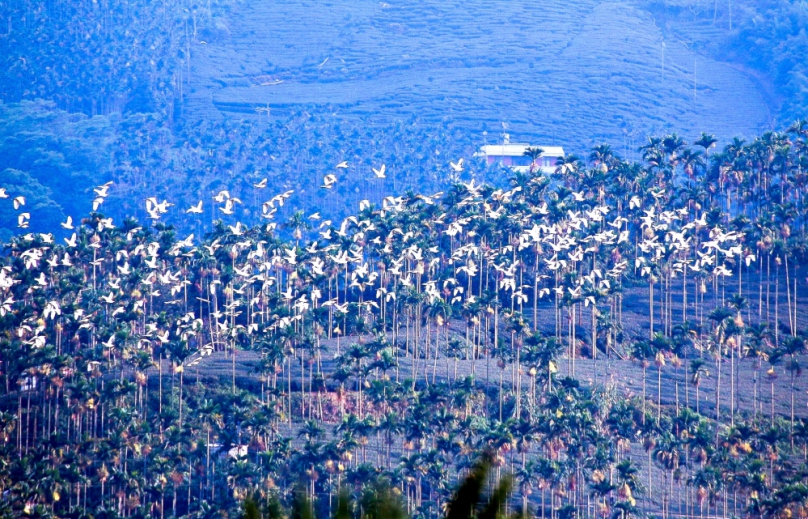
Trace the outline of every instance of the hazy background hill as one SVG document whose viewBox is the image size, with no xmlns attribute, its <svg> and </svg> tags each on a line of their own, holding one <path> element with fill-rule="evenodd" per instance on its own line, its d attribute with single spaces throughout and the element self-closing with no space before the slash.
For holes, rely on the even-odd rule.
<svg viewBox="0 0 808 519">
<path fill-rule="evenodd" d="M 563 145 L 576 152 L 603 141 L 633 148 L 648 135 L 674 131 L 690 137 L 707 130 L 723 137 L 751 136 L 773 126 L 772 110 L 759 82 L 734 64 L 714 60 L 706 45 L 723 38 L 723 31 L 707 20 L 688 31 L 689 42 L 676 32 L 660 27 L 649 7 L 632 1 L 598 1 L 494 2 L 479 0 L 430 2 L 403 0 L 388 2 L 339 0 L 332 2 L 244 2 L 230 12 L 216 38 L 198 47 L 191 62 L 191 82 L 186 117 L 240 117 L 268 107 L 272 117 L 280 117 L 299 107 L 325 106 L 343 118 L 406 118 L 416 113 L 422 120 L 437 123 L 448 119 L 476 135 L 487 129 L 491 140 L 498 140 L 503 121 L 514 138 Z M 685 25 L 672 18 L 672 26 Z"/>
<path fill-rule="evenodd" d="M 569 152 L 584 154 L 594 145 L 608 142 L 623 158 L 638 159 L 637 148 L 650 136 L 676 132 L 690 141 L 702 131 L 715 134 L 721 143 L 739 135 L 748 139 L 808 115 L 806 9 L 801 1 L 612 0 L 487 2 L 480 0 L 269 2 L 227 0 L 108 3 L 91 0 L 56 0 L 43 4 L 15 2 L 0 4 L 0 184 L 30 199 L 31 230 L 53 229 L 68 215 L 77 218 L 91 209 L 92 187 L 111 178 L 116 182 L 110 202 L 99 210 L 117 218 L 130 213 L 142 218 L 147 195 L 170 199 L 178 205 L 166 220 L 200 230 L 221 216 L 207 204 L 204 214 L 190 223 L 182 209 L 224 188 L 244 197 L 233 218 L 255 223 L 259 203 L 251 184 L 269 177 L 268 191 L 296 190 L 279 217 L 288 216 L 289 208 L 322 209 L 336 217 L 356 208 L 356 201 L 410 190 L 437 191 L 449 181 L 449 160 L 470 156 L 481 144 L 501 141 L 506 132 L 515 141 L 561 145 Z M 342 159 L 353 165 L 331 192 L 317 189 L 324 174 Z M 15 211 L 0 207 L 0 234 L 18 232 Z M 378 183 L 370 169 L 387 163 L 390 178 Z M 496 182 L 498 174 L 470 164 L 480 179 Z"/>
</svg>

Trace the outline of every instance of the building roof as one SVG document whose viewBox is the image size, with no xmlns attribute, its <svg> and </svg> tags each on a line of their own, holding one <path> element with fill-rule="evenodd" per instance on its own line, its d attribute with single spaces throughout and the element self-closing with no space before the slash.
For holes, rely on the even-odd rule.
<svg viewBox="0 0 808 519">
<path fill-rule="evenodd" d="M 533 145 L 522 143 L 513 143 L 509 144 L 487 145 L 481 147 L 479 154 L 489 156 L 523 156 L 528 147 L 541 148 L 543 151 L 542 157 L 564 157 L 564 151 L 562 147 L 558 146 L 551 146 Z"/>
</svg>

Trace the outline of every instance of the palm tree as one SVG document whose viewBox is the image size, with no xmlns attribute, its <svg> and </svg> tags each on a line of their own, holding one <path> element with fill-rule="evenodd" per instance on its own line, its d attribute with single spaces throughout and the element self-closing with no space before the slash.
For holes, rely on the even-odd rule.
<svg viewBox="0 0 808 519">
<path fill-rule="evenodd" d="M 702 359 L 695 359 L 691 361 L 690 367 L 691 377 L 690 382 L 696 389 L 696 413 L 700 413 L 699 407 L 700 403 L 699 390 L 701 382 L 704 377 L 709 376 L 709 372 L 706 367 L 706 361 Z"/>
<path fill-rule="evenodd" d="M 533 173 L 535 172 L 537 167 L 535 162 L 543 155 L 544 151 L 542 148 L 534 147 L 528 147 L 523 154 L 531 159 L 530 172 Z"/>
<path fill-rule="evenodd" d="M 714 309 L 709 316 L 715 324 L 714 330 L 707 342 L 707 348 L 713 356 L 716 364 L 717 377 L 716 382 L 716 422 L 721 423 L 720 407 L 721 401 L 721 370 L 724 360 L 725 351 L 728 346 L 728 342 L 730 338 L 730 321 L 731 311 L 724 307 Z"/>
<path fill-rule="evenodd" d="M 699 138 L 693 144 L 701 147 L 707 152 L 714 147 L 718 140 L 714 135 L 708 134 L 702 132 Z"/>
<path fill-rule="evenodd" d="M 673 474 L 679 469 L 683 455 L 678 438 L 666 430 L 660 435 L 653 452 L 653 456 L 656 462 L 662 467 L 665 480 L 667 483 L 668 478 L 673 478 Z M 672 497 L 669 493 L 668 485 L 663 483 L 663 496 L 662 503 L 663 515 L 669 514 L 669 502 Z"/>
<path fill-rule="evenodd" d="M 643 386 L 642 400 L 643 404 L 642 411 L 642 418 L 643 424 L 645 423 L 646 405 L 646 389 L 647 381 L 646 372 L 651 360 L 656 358 L 656 352 L 651 344 L 646 341 L 638 340 L 633 344 L 632 353 L 632 357 L 635 361 L 639 362 L 642 368 Z"/>
<path fill-rule="evenodd" d="M 759 374 L 763 361 L 767 361 L 772 351 L 771 335 L 768 327 L 764 324 L 747 325 L 746 332 L 747 341 L 744 344 L 743 356 L 754 360 L 753 408 L 755 416 L 757 416 L 758 410 L 759 380 Z"/>
<path fill-rule="evenodd" d="M 390 469 L 391 465 L 391 448 L 394 443 L 394 436 L 400 435 L 404 431 L 404 427 L 400 420 L 398 415 L 394 411 L 390 411 L 385 414 L 378 424 L 377 429 L 384 434 L 385 456 L 387 469 Z"/>
<path fill-rule="evenodd" d="M 788 361 L 786 365 L 786 369 L 790 374 L 790 429 L 792 436 L 792 445 L 795 419 L 794 410 L 794 400 L 795 380 L 802 374 L 802 368 L 796 356 L 805 353 L 806 349 L 806 339 L 799 336 L 797 337 L 787 337 L 779 348 L 771 356 L 772 362 L 777 362 L 777 360 L 784 357 L 788 356 Z"/>
<path fill-rule="evenodd" d="M 662 406 L 661 401 L 661 369 L 666 365 L 666 356 L 670 354 L 671 346 L 671 341 L 666 337 L 659 333 L 657 333 L 650 345 L 651 350 L 654 352 L 654 362 L 658 372 L 658 381 L 657 404 L 658 409 L 657 416 L 657 424 L 661 419 Z"/>
<path fill-rule="evenodd" d="M 542 483 L 542 467 L 539 461 L 534 460 L 530 460 L 521 468 L 516 472 L 516 479 L 519 485 L 520 491 L 522 495 L 522 515 L 527 517 L 528 509 L 528 501 L 533 492 L 534 487 L 541 487 Z M 542 507 L 542 515 L 544 512 L 543 505 Z"/>
</svg>

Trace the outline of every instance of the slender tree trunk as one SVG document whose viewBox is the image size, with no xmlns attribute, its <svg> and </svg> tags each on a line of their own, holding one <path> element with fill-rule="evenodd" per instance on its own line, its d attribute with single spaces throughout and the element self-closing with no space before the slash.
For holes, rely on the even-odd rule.
<svg viewBox="0 0 808 519">
<path fill-rule="evenodd" d="M 718 354 L 716 359 L 717 369 L 716 397 L 716 423 L 720 426 L 721 424 L 720 412 L 721 380 L 722 354 L 720 344 Z M 717 427 L 716 428 L 716 440 L 717 440 L 720 427 Z"/>
<path fill-rule="evenodd" d="M 654 313 L 653 308 L 654 298 L 653 281 L 649 285 L 649 312 L 650 334 L 650 339 L 653 340 L 654 334 Z"/>
</svg>

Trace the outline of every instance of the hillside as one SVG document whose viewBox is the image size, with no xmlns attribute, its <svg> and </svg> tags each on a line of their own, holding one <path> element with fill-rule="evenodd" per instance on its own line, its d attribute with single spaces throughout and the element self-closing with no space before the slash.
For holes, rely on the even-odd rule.
<svg viewBox="0 0 808 519">
<path fill-rule="evenodd" d="M 774 31 L 753 27 L 762 13 L 744 0 L 713 7 L 703 0 L 536 1 L 321 2 L 56 0 L 0 4 L 0 359 L 0 518 L 334 519 L 608 519 L 806 519 L 808 515 L 808 386 L 802 372 L 808 357 L 808 119 L 784 126 L 789 91 L 795 105 L 808 106 L 808 84 L 802 89 L 799 17 L 789 0 L 766 12 L 785 13 Z M 451 493 L 483 452 L 504 484 L 497 506 L 456 515 Z M 540 168 L 541 152 L 529 148 L 530 166 L 518 172 L 474 154 L 481 144 L 508 137 L 566 147 L 554 167 Z M 396 495 L 402 513 L 381 513 L 364 498 L 382 489 Z M 772 63 L 739 55 L 759 44 Z"/>
<path fill-rule="evenodd" d="M 245 223 L 260 220 L 252 185 L 265 177 L 274 191 L 295 190 L 290 207 L 321 210 L 325 218 L 343 218 L 365 198 L 374 202 L 408 191 L 436 192 L 450 187 L 449 161 L 466 158 L 468 177 L 499 185 L 505 175 L 471 162 L 472 153 L 484 142 L 499 142 L 507 132 L 514 140 L 563 145 L 566 151 L 580 154 L 606 141 L 622 159 L 639 160 L 638 148 L 651 135 L 680 134 L 690 142 L 703 131 L 717 136 L 721 145 L 739 134 L 748 138 L 772 127 L 770 113 L 780 113 L 782 92 L 772 96 L 772 72 L 750 67 L 729 52 L 718 52 L 730 39 L 720 11 L 717 24 L 703 12 L 691 20 L 688 9 L 634 2 L 541 3 L 513 2 L 493 7 L 483 2 L 349 2 L 273 4 L 220 0 L 194 6 L 166 3 L 156 11 L 144 0 L 121 5 L 80 0 L 47 11 L 26 3 L 0 4 L 0 19 L 8 19 L 9 32 L 0 36 L 0 97 L 6 105 L 0 110 L 0 174 L 8 191 L 29 196 L 33 230 L 44 230 L 91 208 L 74 204 L 104 179 L 118 184 L 106 214 L 119 220 L 128 214 L 146 218 L 144 199 L 156 197 L 189 207 L 225 188 L 248 202 L 238 213 Z M 198 234 L 222 214 L 206 205 L 197 221 L 169 217 L 169 223 Z M 329 194 L 313 187 L 343 159 L 353 166 Z M 18 232 L 15 213 L 0 211 L 0 232 L 5 238 Z M 387 164 L 389 180 L 376 182 L 370 168 Z M 768 53 L 775 52 L 776 35 L 767 40 Z"/>
<path fill-rule="evenodd" d="M 341 222 L 301 211 L 282 223 L 271 210 L 282 202 L 296 209 L 291 193 L 269 197 L 268 182 L 251 185 L 242 198 L 263 200 L 261 224 L 247 226 L 233 209 L 242 202 L 223 189 L 212 210 L 223 217 L 199 242 L 167 225 L 162 217 L 191 218 L 169 201 L 149 200 L 149 220 L 116 222 L 97 212 L 57 227 L 73 231 L 68 239 L 34 231 L 1 243 L 8 254 L 0 258 L 0 458 L 0 480 L 8 491 L 0 502 L 0 517 L 234 517 L 248 495 L 292 505 L 302 490 L 324 515 L 341 491 L 360 495 L 381 482 L 397 490 L 410 513 L 422 519 L 439 519 L 455 485 L 482 450 L 489 452 L 503 473 L 512 472 L 518 485 L 508 505 L 552 519 L 680 517 L 797 518 L 808 506 L 808 425 L 803 367 L 808 357 L 806 256 L 808 231 L 804 194 L 808 125 L 794 125 L 789 131 L 713 150 L 707 136 L 693 147 L 669 136 L 652 140 L 639 164 L 621 161 L 604 146 L 593 149 L 588 162 L 569 160 L 550 175 L 537 170 L 508 177 L 506 189 L 474 181 L 453 183 L 442 196 L 410 192 L 362 207 Z M 113 204 L 112 184 L 93 188 L 99 210 Z M 3 203 L 28 224 L 22 198 L 13 193 Z"/>
<path fill-rule="evenodd" d="M 375 2 L 281 3 L 245 2 L 232 10 L 217 33 L 193 52 L 191 86 L 185 114 L 190 118 L 241 117 L 269 107 L 271 117 L 281 117 L 293 110 L 321 108 L 345 119 L 369 118 L 379 120 L 403 119 L 415 114 L 427 122 L 449 121 L 484 140 L 480 132 L 489 131 L 488 139 L 499 140 L 503 122 L 514 137 L 560 144 L 574 150 L 605 141 L 632 150 L 651 133 L 676 132 L 691 138 L 706 130 L 725 138 L 756 133 L 769 128 L 770 114 L 765 97 L 756 81 L 737 69 L 691 50 L 684 41 L 667 36 L 657 27 L 653 16 L 637 4 L 623 1 L 541 2 L 518 1 L 495 5 L 485 1 L 403 2 Z M 702 38 L 716 38 L 721 35 L 702 31 Z"/>
</svg>

